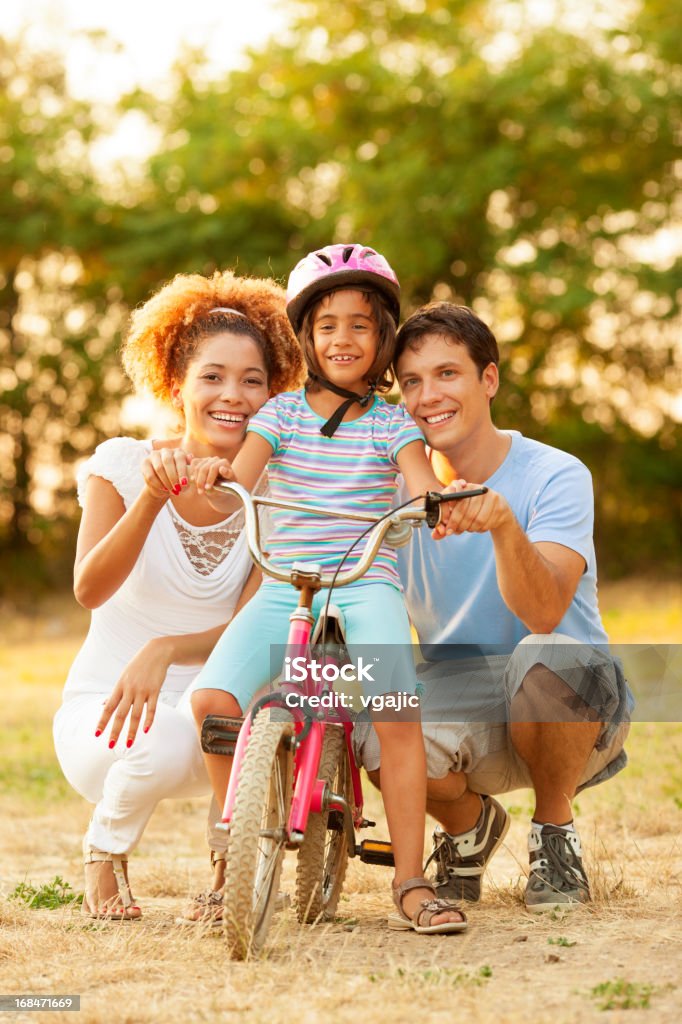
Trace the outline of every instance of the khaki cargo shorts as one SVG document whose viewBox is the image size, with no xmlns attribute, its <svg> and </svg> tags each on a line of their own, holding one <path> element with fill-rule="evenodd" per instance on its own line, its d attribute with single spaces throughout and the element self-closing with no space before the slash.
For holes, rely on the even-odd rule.
<svg viewBox="0 0 682 1024">
<path fill-rule="evenodd" d="M 613 658 L 606 647 L 587 646 L 560 634 L 526 636 L 511 654 L 484 656 L 462 660 L 425 663 L 417 668 L 422 686 L 421 711 L 429 778 L 442 779 L 449 772 L 465 772 L 470 790 L 492 795 L 533 786 L 527 767 L 514 750 L 510 737 L 510 704 L 528 672 L 534 665 L 543 665 L 562 679 L 576 696 L 580 705 L 593 709 L 593 719 L 604 724 L 577 789 L 598 784 L 620 771 L 628 761 L 623 747 L 628 731 L 633 701 L 618 660 Z M 358 763 L 370 771 L 380 767 L 379 741 L 368 717 L 363 714 L 357 719 L 353 733 L 354 750 Z M 556 721 L 549 716 L 536 715 L 533 720 Z M 560 720 L 585 720 L 580 716 Z"/>
</svg>

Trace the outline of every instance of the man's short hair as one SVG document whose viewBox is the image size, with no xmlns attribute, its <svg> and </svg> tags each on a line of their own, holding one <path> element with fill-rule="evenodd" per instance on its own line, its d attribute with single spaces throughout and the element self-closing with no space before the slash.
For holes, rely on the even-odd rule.
<svg viewBox="0 0 682 1024">
<path fill-rule="evenodd" d="M 490 363 L 499 364 L 499 351 L 496 339 L 489 327 L 468 307 L 446 302 L 434 302 L 421 307 L 404 322 L 397 333 L 394 367 L 406 348 L 417 350 L 421 347 L 421 342 L 426 335 L 441 335 L 451 342 L 464 345 L 470 357 L 476 366 L 480 377 Z"/>
</svg>

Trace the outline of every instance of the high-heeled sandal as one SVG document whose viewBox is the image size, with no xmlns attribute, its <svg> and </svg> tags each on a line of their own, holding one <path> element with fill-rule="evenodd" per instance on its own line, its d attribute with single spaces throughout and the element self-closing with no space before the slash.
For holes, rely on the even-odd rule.
<svg viewBox="0 0 682 1024">
<path fill-rule="evenodd" d="M 450 899 L 438 898 L 432 883 L 424 877 L 409 879 L 392 888 L 393 900 L 399 913 L 388 916 L 388 927 L 397 930 L 412 930 L 420 934 L 444 934 L 461 932 L 467 929 L 467 918 L 463 911 Z M 427 889 L 433 893 L 434 898 L 422 900 L 411 918 L 403 909 L 403 898 L 410 891 L 416 889 Z M 457 912 L 461 918 L 457 921 L 448 921 L 432 924 L 434 918 L 446 912 Z"/>
<path fill-rule="evenodd" d="M 84 841 L 85 889 L 82 907 L 83 916 L 98 920 L 119 921 L 135 921 L 141 918 L 140 908 L 134 902 L 127 876 L 127 857 L 102 851 L 90 846 Z M 117 894 L 103 901 L 99 901 L 99 884 L 105 869 L 105 864 L 110 864 L 117 887 Z M 93 869 L 91 865 L 98 865 L 97 869 Z"/>
</svg>

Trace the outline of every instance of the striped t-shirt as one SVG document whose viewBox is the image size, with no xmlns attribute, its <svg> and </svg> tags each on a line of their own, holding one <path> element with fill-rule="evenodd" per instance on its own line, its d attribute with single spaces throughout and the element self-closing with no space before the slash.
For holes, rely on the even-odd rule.
<svg viewBox="0 0 682 1024">
<path fill-rule="evenodd" d="M 421 432 L 402 406 L 393 406 L 375 396 L 372 406 L 357 419 L 342 423 L 330 439 L 319 432 L 325 420 L 310 408 L 304 391 L 280 394 L 267 402 L 249 423 L 248 429 L 265 438 L 274 450 L 268 466 L 269 490 L 273 498 L 343 511 L 370 513 L 378 517 L 390 510 L 396 487 L 397 455 L 404 446 L 414 441 L 424 441 Z M 288 569 L 294 561 L 320 562 L 327 571 L 335 569 L 348 548 L 368 524 L 359 521 L 323 518 L 303 513 L 272 509 L 272 533 L 267 540 L 270 559 L 275 565 Z M 382 545 L 372 566 L 358 583 L 388 582 L 400 589 L 395 550 Z M 361 541 L 343 565 L 342 572 L 356 563 L 365 543 Z"/>
</svg>

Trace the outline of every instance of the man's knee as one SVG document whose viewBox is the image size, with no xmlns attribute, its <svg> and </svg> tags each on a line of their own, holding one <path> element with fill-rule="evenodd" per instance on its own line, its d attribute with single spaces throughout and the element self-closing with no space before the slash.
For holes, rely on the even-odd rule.
<svg viewBox="0 0 682 1024">
<path fill-rule="evenodd" d="M 598 710 L 580 697 L 575 688 L 544 664 L 539 662 L 532 665 L 524 675 L 510 702 L 510 721 L 514 723 L 571 723 L 598 722 L 600 717 Z"/>
</svg>

